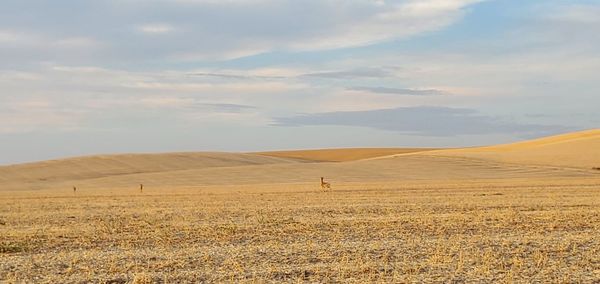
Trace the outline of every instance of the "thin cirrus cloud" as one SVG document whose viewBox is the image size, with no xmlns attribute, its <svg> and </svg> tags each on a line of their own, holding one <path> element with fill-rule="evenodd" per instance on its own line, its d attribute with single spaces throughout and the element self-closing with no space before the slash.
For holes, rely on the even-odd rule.
<svg viewBox="0 0 600 284">
<path fill-rule="evenodd" d="M 209 110 L 216 111 L 224 113 L 240 113 L 255 110 L 257 109 L 257 107 L 248 105 L 235 104 L 227 103 L 200 103 L 202 104 L 198 104 L 195 106 L 202 108 L 208 108 Z"/>
<path fill-rule="evenodd" d="M 430 96 L 443 95 L 448 94 L 442 90 L 432 89 L 417 89 L 401 88 L 379 87 L 357 86 L 355 87 L 350 87 L 346 90 L 359 91 L 364 91 L 372 93 L 385 94 L 407 95 L 412 96 Z"/>
<path fill-rule="evenodd" d="M 0 47 L 11 48 L 38 48 L 48 50 L 49 48 L 54 50 L 61 49 L 65 49 L 69 50 L 83 48 L 94 48 L 99 47 L 103 44 L 95 39 L 90 37 L 82 36 L 52 37 L 45 35 L 29 32 L 5 30 L 0 30 Z"/>
<path fill-rule="evenodd" d="M 167 34 L 172 32 L 176 29 L 171 25 L 162 23 L 155 23 L 153 24 L 148 24 L 142 25 L 137 27 L 137 30 L 142 33 L 150 35 L 154 35 Z"/>
<path fill-rule="evenodd" d="M 99 65 L 125 60 L 138 62 L 162 60 L 166 62 L 227 60 L 275 51 L 317 51 L 370 45 L 443 29 L 463 17 L 468 6 L 482 1 L 474 0 L 457 0 L 450 3 L 436 0 L 404 1 L 374 1 L 318 0 L 296 1 L 289 0 L 221 1 L 205 0 L 147 1 L 127 0 L 120 4 L 83 2 L 78 4 L 78 17 L 69 17 L 63 5 L 39 4 L 36 10 L 31 5 L 24 2 L 10 3 L 0 11 L 0 17 L 6 22 L 19 21 L 19 15 L 26 11 L 31 21 L 18 25 L 15 30 L 5 31 L 0 30 L 0 42 L 20 42 L 27 40 L 20 35 L 28 31 L 34 31 L 44 36 L 35 42 L 38 49 L 43 49 L 52 38 L 78 38 L 85 37 L 106 43 L 111 48 L 102 53 L 96 53 L 95 57 Z M 12 49 L 10 57 L 19 56 L 24 60 L 29 59 L 26 53 Z M 157 42 L 151 36 L 169 35 L 169 41 Z M 149 37 L 131 37 L 127 32 L 143 34 Z M 44 60 L 56 60 L 54 56 L 49 55 Z"/>
<path fill-rule="evenodd" d="M 193 36 L 204 41 L 201 45 L 195 44 L 194 50 L 183 50 L 170 55 L 170 58 L 181 60 L 196 60 L 211 57 L 228 59 L 277 50 L 298 51 L 315 51 L 364 46 L 412 36 L 441 29 L 455 22 L 465 14 L 465 8 L 482 0 L 467 0 L 445 1 L 431 0 L 409 1 L 362 1 L 326 0 L 290 1 L 263 0 L 259 1 L 179 1 L 188 5 L 182 9 L 190 10 L 203 8 L 206 14 L 201 12 L 195 19 L 188 19 L 186 25 L 193 34 L 186 35 L 186 42 Z M 210 25 L 211 20 L 217 20 L 220 25 Z M 294 17 L 294 21 L 290 21 L 289 17 Z"/>
<path fill-rule="evenodd" d="M 29 37 L 24 35 L 13 31 L 5 30 L 1 30 L 0 28 L 0 47 L 3 43 L 5 45 L 19 43 L 28 42 L 33 40 Z"/>
<path fill-rule="evenodd" d="M 349 12 L 337 18 L 344 22 L 329 27 L 329 32 L 316 30 L 314 34 L 309 34 L 306 40 L 289 43 L 290 49 L 303 50 L 328 49 L 367 45 L 398 38 L 409 37 L 418 34 L 437 30 L 449 25 L 458 19 L 463 15 L 463 9 L 468 6 L 481 1 L 477 0 L 435 1 L 424 0 L 426 1 L 406 1 L 402 2 L 388 1 L 375 1 L 365 2 L 354 7 L 368 13 L 358 14 L 356 10 L 348 11 L 341 9 L 342 13 Z M 327 8 L 342 7 L 347 1 L 339 0 L 330 0 L 323 6 Z M 356 17 L 357 14 L 364 17 Z"/>
<path fill-rule="evenodd" d="M 244 73 L 230 73 L 208 72 L 191 72 L 187 74 L 188 76 L 199 77 L 215 78 L 222 79 L 236 80 L 257 79 L 264 79 L 269 80 L 282 79 L 286 79 L 290 77 L 282 75 L 267 75 L 249 74 L 248 72 Z"/>
<path fill-rule="evenodd" d="M 336 79 L 344 79 L 367 78 L 381 78 L 392 77 L 393 75 L 391 68 L 370 68 L 367 67 L 363 68 L 356 68 L 349 70 L 326 71 L 318 72 L 308 73 L 301 75 L 301 77 L 308 78 L 313 78 Z"/>
<path fill-rule="evenodd" d="M 229 103 L 220 103 L 202 102 L 195 98 L 191 97 L 153 97 L 149 98 L 145 98 L 139 101 L 137 105 L 141 105 L 149 108 L 176 109 L 180 111 L 208 111 L 218 113 L 240 113 L 255 110 L 257 109 L 257 107 L 249 105 Z"/>
<path fill-rule="evenodd" d="M 523 137 L 532 137 L 572 130 L 568 127 L 553 125 L 545 125 L 509 122 L 492 116 L 483 115 L 472 109 L 425 106 L 418 107 L 403 107 L 388 109 L 381 109 L 362 111 L 346 111 L 305 114 L 295 116 L 274 118 L 273 125 L 287 127 L 310 126 L 344 126 L 363 127 L 398 132 L 411 135 L 432 136 L 444 137 L 449 136 L 499 134 L 511 134 Z"/>
<path fill-rule="evenodd" d="M 206 71 L 197 71 L 188 73 L 189 76 L 226 79 L 238 80 L 253 79 L 273 80 L 286 79 L 298 79 L 309 80 L 316 79 L 335 80 L 370 79 L 379 79 L 396 77 L 394 71 L 399 68 L 395 67 L 359 67 L 361 68 L 342 69 L 322 71 L 310 71 L 287 68 L 289 69 L 245 70 L 224 70 L 220 72 Z"/>
</svg>

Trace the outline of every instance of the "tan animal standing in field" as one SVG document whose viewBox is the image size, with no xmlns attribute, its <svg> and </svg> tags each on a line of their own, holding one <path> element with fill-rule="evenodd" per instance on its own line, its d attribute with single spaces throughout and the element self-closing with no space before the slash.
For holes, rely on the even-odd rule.
<svg viewBox="0 0 600 284">
<path fill-rule="evenodd" d="M 320 184 L 322 189 L 324 190 L 328 189 L 331 190 L 331 184 L 329 182 L 325 182 L 324 179 L 324 177 L 321 177 Z"/>
<path fill-rule="evenodd" d="M 143 184 L 140 184 L 139 190 L 140 188 L 140 193 L 144 192 L 143 191 Z"/>
<path fill-rule="evenodd" d="M 77 190 L 77 187 L 75 186 L 73 186 L 73 193 L 75 194 Z"/>
</svg>

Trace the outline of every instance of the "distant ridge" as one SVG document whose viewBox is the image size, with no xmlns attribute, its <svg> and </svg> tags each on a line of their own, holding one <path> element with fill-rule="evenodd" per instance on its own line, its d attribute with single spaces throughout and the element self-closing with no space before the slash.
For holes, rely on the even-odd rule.
<svg viewBox="0 0 600 284">
<path fill-rule="evenodd" d="M 429 152 L 426 154 L 434 155 L 457 156 L 489 160 L 500 162 L 521 164 L 553 166 L 591 169 L 596 167 L 600 167 L 600 129 L 590 129 L 592 130 L 581 131 L 508 144 L 473 148 L 453 149 L 441 150 Z"/>
<path fill-rule="evenodd" d="M 292 163 L 299 162 L 289 159 L 241 153 L 199 152 L 195 153 L 173 153 L 151 154 L 124 154 L 88 156 L 54 160 L 6 166 L 0 166 L 0 188 L 15 187 L 14 184 L 46 184 L 71 180 L 81 180 L 123 175 L 163 172 L 209 168 L 214 167 L 227 167 L 285 163 Z"/>
<path fill-rule="evenodd" d="M 264 152 L 258 152 L 254 154 L 276 157 L 300 159 L 309 161 L 328 162 L 345 162 L 399 154 L 414 153 L 435 150 L 435 148 L 340 148 L 336 149 L 325 149 L 303 150 L 276 151 Z"/>
<path fill-rule="evenodd" d="M 233 153 L 211 152 L 186 153 L 100 155 L 47 161 L 0 167 L 0 190 L 27 190 L 54 189 L 70 190 L 74 186 L 83 189 L 103 189 L 136 188 L 141 182 L 149 188 L 198 187 L 219 185 L 240 186 L 255 184 L 286 184 L 293 183 L 318 184 L 319 177 L 323 176 L 334 185 L 346 182 L 405 182 L 423 180 L 455 180 L 512 179 L 600 178 L 600 171 L 594 169 L 600 166 L 600 128 L 509 144 L 474 148 L 452 149 L 396 148 L 357 148 L 283 151 L 252 153 Z"/>
</svg>

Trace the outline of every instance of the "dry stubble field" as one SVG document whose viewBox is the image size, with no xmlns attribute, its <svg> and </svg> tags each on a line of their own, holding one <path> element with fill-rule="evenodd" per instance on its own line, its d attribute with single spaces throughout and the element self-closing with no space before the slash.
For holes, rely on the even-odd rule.
<svg viewBox="0 0 600 284">
<path fill-rule="evenodd" d="M 475 282 L 558 283 L 600 283 L 600 129 L 586 131 L 499 146 L 458 149 L 350 149 L 254 153 L 183 153 L 92 156 L 0 167 L 0 283 L 59 283 L 306 282 L 471 283 Z M 321 192 L 318 183 L 320 175 L 333 183 L 333 191 Z M 146 185 L 143 194 L 137 189 L 139 182 Z"/>
<path fill-rule="evenodd" d="M 237 282 L 459 282 L 538 282 L 591 283 L 600 281 L 600 180 L 595 179 L 557 180 L 460 181 L 375 184 L 336 184 L 332 192 L 321 192 L 312 184 L 273 185 L 217 188 L 132 191 L 81 191 L 76 194 L 58 191 L 0 193 L 0 282 L 35 282 L 62 283 L 87 281 L 110 283 Z"/>
</svg>

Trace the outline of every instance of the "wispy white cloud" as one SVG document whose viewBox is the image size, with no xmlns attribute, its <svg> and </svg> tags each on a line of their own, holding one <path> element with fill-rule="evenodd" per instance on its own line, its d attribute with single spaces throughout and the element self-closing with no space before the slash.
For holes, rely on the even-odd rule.
<svg viewBox="0 0 600 284">
<path fill-rule="evenodd" d="M 360 91 L 364 91 L 372 93 L 387 94 L 405 95 L 414 96 L 423 96 L 440 95 L 449 94 L 446 92 L 441 90 L 433 89 L 417 89 L 401 88 L 397 88 L 374 86 L 376 87 L 370 86 L 355 86 L 353 87 L 349 87 L 348 90 Z"/>
<path fill-rule="evenodd" d="M 68 38 L 64 38 L 55 40 L 51 42 L 52 46 L 58 49 L 89 49 L 98 48 L 102 46 L 103 44 L 97 40 L 92 38 L 86 37 L 70 37 Z"/>
<path fill-rule="evenodd" d="M 147 34 L 166 34 L 174 31 L 176 29 L 171 25 L 163 23 L 152 23 L 150 24 L 146 24 L 138 26 L 136 29 L 140 32 Z"/>
<path fill-rule="evenodd" d="M 596 24 L 600 23 L 600 5 L 586 4 L 562 4 L 560 5 L 552 6 L 548 8 L 542 8 L 543 12 L 543 18 L 554 21 L 558 21 L 575 23 L 592 24 Z"/>
<path fill-rule="evenodd" d="M 180 61 L 223 61 L 237 59 L 254 55 L 267 52 L 271 49 L 265 46 L 258 46 L 258 44 L 249 42 L 243 43 L 238 43 L 232 42 L 230 46 L 225 47 L 221 49 L 203 50 L 204 49 L 196 50 L 191 50 L 180 52 L 175 52 L 166 56 L 167 60 Z M 252 47 L 252 45 L 256 45 L 256 47 Z"/>
<path fill-rule="evenodd" d="M 348 17 L 330 26 L 324 26 L 298 41 L 289 43 L 290 48 L 298 50 L 308 50 L 331 49 L 367 45 L 390 40 L 408 37 L 418 34 L 438 30 L 458 20 L 464 13 L 464 8 L 481 0 L 444 1 L 436 0 L 422 0 L 420 1 L 411 1 L 397 2 L 393 1 L 383 2 L 365 2 L 362 8 L 373 12 L 361 18 Z M 332 1 L 337 5 L 343 5 L 338 1 Z"/>
<path fill-rule="evenodd" d="M 204 44 L 192 49 L 172 53 L 168 57 L 177 60 L 228 60 L 276 50 L 301 51 L 327 50 L 369 45 L 407 37 L 440 29 L 449 25 L 462 17 L 466 7 L 482 0 L 444 1 L 432 0 L 410 1 L 363 1 L 321 0 L 303 2 L 303 9 L 315 13 L 293 13 L 294 22 L 288 21 L 288 14 L 295 10 L 297 4 L 286 1 L 282 2 L 272 1 L 258 1 L 253 9 L 244 8 L 245 14 L 238 11 L 241 1 L 226 1 L 219 4 L 220 9 L 231 9 L 229 13 L 224 10 L 214 10 L 222 26 L 213 26 L 209 29 L 200 26 L 195 36 L 204 40 Z M 206 4 L 206 1 L 200 1 L 195 4 Z M 302 23 L 301 27 L 292 23 Z M 237 29 L 232 29 L 237 24 Z"/>
<path fill-rule="evenodd" d="M 23 133 L 35 131 L 70 131 L 80 129 L 80 123 L 83 117 L 83 112 L 76 109 L 69 109 L 58 102 L 51 101 L 43 96 L 38 98 L 14 99 L 4 100 L 0 101 L 0 133 L 8 134 L 9 133 Z"/>
<path fill-rule="evenodd" d="M 10 43 L 19 41 L 23 38 L 21 36 L 15 33 L 7 31 L 4 31 L 0 30 L 0 43 Z"/>
<path fill-rule="evenodd" d="M 259 3 L 274 2 L 274 0 L 153 0 L 156 2 L 164 2 L 180 4 L 197 5 L 251 5 Z M 144 1 L 142 0 L 129 0 L 127 1 L 137 2 Z"/>
<path fill-rule="evenodd" d="M 14 30 L 0 30 L 0 44 L 25 44 L 35 50 L 50 46 L 57 48 L 76 48 L 83 49 L 100 46 L 109 47 L 103 52 L 94 54 L 98 61 L 109 59 L 117 63 L 123 60 L 152 61 L 161 60 L 180 62 L 185 61 L 215 61 L 230 60 L 273 51 L 315 51 L 362 46 L 404 38 L 441 29 L 459 20 L 469 6 L 482 0 L 441 1 L 437 0 L 382 1 L 362 0 L 349 1 L 343 0 L 311 0 L 303 1 L 255 0 L 249 1 L 225 0 L 129 1 L 122 5 L 128 9 L 117 11 L 114 5 L 102 5 L 82 11 L 81 17 L 88 19 L 86 32 L 82 31 L 77 23 L 61 22 L 43 22 L 43 26 L 31 27 L 25 26 L 23 30 L 37 32 L 33 35 Z M 123 32 L 122 26 L 129 26 L 134 33 L 144 34 L 148 37 L 126 37 Z M 58 57 L 50 51 L 38 53 L 43 60 L 54 60 Z M 20 56 L 25 59 L 27 54 L 13 49 L 9 57 Z M 152 36 L 169 36 L 169 41 L 157 42 Z M 32 11 L 39 13 L 42 20 L 47 16 L 40 11 Z M 151 16 L 166 11 L 162 17 Z M 61 54 L 60 58 L 69 58 L 69 54 Z M 103 22 L 97 19 L 111 19 Z"/>
<path fill-rule="evenodd" d="M 439 107 L 421 107 L 408 107 L 362 111 L 351 111 L 305 114 L 296 116 L 275 118 L 275 125 L 282 126 L 322 126 L 329 125 L 365 127 L 405 133 L 413 135 L 434 136 L 449 136 L 509 133 L 527 137 L 554 134 L 570 130 L 570 128 L 558 125 L 544 125 L 510 122 L 491 116 L 483 115 L 472 109 Z"/>
<path fill-rule="evenodd" d="M 219 78 L 207 78 L 189 75 L 191 71 L 173 71 L 139 72 L 109 69 L 91 66 L 75 66 L 47 65 L 36 71 L 0 71 L 0 84 L 3 88 L 3 92 L 0 96 L 0 108 L 2 115 L 0 121 L 0 132 L 26 132 L 48 130 L 67 130 L 93 128 L 98 128 L 98 121 L 103 121 L 107 117 L 136 115 L 136 119 L 164 116 L 178 123 L 201 123 L 202 119 L 206 121 L 216 121 L 223 116 L 229 117 L 229 123 L 254 124 L 267 122 L 269 103 L 275 100 L 286 100 L 284 95 L 307 89 L 301 83 L 297 82 L 243 80 L 239 81 L 224 81 Z M 258 70 L 253 74 L 269 74 L 276 71 Z M 262 112 L 259 108 L 265 106 L 268 112 Z"/>
</svg>

